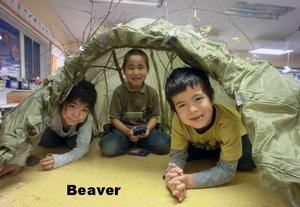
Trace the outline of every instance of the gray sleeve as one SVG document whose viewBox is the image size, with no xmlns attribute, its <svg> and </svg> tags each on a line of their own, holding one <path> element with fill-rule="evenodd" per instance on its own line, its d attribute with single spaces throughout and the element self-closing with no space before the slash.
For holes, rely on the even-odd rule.
<svg viewBox="0 0 300 207">
<path fill-rule="evenodd" d="M 52 154 L 53 157 L 55 162 L 54 167 L 55 168 L 62 166 L 79 159 L 83 157 L 88 151 L 89 149 L 89 145 L 92 135 L 92 128 L 93 120 L 91 115 L 89 115 L 89 117 L 86 123 L 81 128 L 76 140 L 76 147 L 74 148 L 69 152 L 62 154 Z"/>
<path fill-rule="evenodd" d="M 234 179 L 237 167 L 238 161 L 223 161 L 220 158 L 215 167 L 203 171 L 197 172 L 192 174 L 193 178 L 193 182 L 194 188 L 201 188 L 217 186 L 227 183 L 228 183 Z M 169 163 L 175 163 L 179 168 L 184 169 L 186 162 L 186 160 L 188 156 L 187 149 L 186 149 L 182 151 L 175 150 L 171 150 Z M 169 170 L 169 166 L 166 170 L 166 174 Z"/>
<path fill-rule="evenodd" d="M 169 163 L 174 163 L 183 170 L 186 163 L 187 155 L 188 157 L 187 149 L 186 149 L 181 151 L 177 150 L 171 150 L 170 154 L 170 158 Z M 166 172 L 170 171 L 169 170 L 169 167 L 167 167 Z"/>
<path fill-rule="evenodd" d="M 195 173 L 192 174 L 194 188 L 201 188 L 217 186 L 227 183 L 228 183 L 234 179 L 238 163 L 238 161 L 223 161 L 220 158 L 215 167 L 211 168 L 207 170 Z"/>
</svg>

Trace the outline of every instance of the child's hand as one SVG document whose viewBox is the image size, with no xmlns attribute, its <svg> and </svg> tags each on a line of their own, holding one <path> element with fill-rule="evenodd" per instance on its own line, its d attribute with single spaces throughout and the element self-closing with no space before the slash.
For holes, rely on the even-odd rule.
<svg viewBox="0 0 300 207">
<path fill-rule="evenodd" d="M 165 176 L 166 181 L 168 181 L 178 176 L 183 175 L 183 170 L 177 166 L 177 165 L 173 163 L 169 163 L 170 170 L 169 171 Z"/>
<path fill-rule="evenodd" d="M 134 136 L 134 134 L 133 129 L 131 129 L 129 130 L 127 135 L 132 142 L 137 142 L 142 136 L 143 135 L 138 135 Z"/>
<path fill-rule="evenodd" d="M 168 171 L 172 173 L 177 173 L 178 175 L 182 175 L 183 174 L 183 170 L 174 163 L 169 163 L 170 170 Z"/>
<path fill-rule="evenodd" d="M 183 201 L 186 196 L 186 185 L 185 181 L 186 181 L 185 177 L 187 177 L 183 174 L 183 170 L 173 163 L 170 163 L 169 166 L 170 166 L 170 170 L 165 176 L 166 184 L 170 191 L 171 191 L 172 195 L 176 197 L 180 202 Z"/>
<path fill-rule="evenodd" d="M 7 165 L 6 165 L 2 171 L 0 173 L 0 177 L 6 175 L 12 176 L 18 174 L 23 168 L 24 167 L 14 164 L 9 164 Z"/>
<path fill-rule="evenodd" d="M 150 133 L 150 129 L 147 127 L 146 132 L 141 134 L 141 138 L 143 138 L 144 139 L 148 137 Z"/>
<path fill-rule="evenodd" d="M 185 179 L 185 175 L 181 175 L 183 176 L 179 176 L 170 180 L 168 184 L 170 186 L 168 186 L 173 196 L 177 198 L 179 202 L 183 201 L 186 197 L 187 192 L 186 189 L 186 185 L 184 181 Z"/>
<path fill-rule="evenodd" d="M 40 160 L 40 165 L 43 170 L 49 170 L 53 169 L 55 161 L 54 160 L 53 156 L 50 154 L 49 153 L 46 157 Z"/>
</svg>

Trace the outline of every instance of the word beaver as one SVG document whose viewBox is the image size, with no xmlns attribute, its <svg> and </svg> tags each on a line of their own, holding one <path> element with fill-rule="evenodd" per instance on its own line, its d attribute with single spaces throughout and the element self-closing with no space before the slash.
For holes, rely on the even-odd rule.
<svg viewBox="0 0 300 207">
<path fill-rule="evenodd" d="M 110 195 L 118 195 L 119 191 L 120 189 L 121 191 L 121 187 L 86 187 L 88 188 L 82 187 L 78 187 L 75 185 L 67 185 L 67 195 L 103 195 L 103 194 Z"/>
</svg>

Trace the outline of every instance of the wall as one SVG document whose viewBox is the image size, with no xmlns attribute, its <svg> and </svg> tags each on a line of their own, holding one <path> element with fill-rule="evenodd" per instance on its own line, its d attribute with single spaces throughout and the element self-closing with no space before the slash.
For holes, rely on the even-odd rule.
<svg viewBox="0 0 300 207">
<path fill-rule="evenodd" d="M 65 51 L 76 51 L 79 49 L 77 48 L 72 48 L 72 44 L 68 44 L 70 43 L 70 38 L 67 33 L 64 32 L 66 28 L 65 27 L 58 17 L 49 4 L 47 0 L 40 0 L 36 1 L 28 0 L 19 0 L 22 4 L 25 7 L 29 10 L 30 10 L 32 14 L 38 18 L 40 22 L 41 22 L 47 27 L 51 30 L 51 31 L 58 40 L 57 42 L 54 42 L 55 45 Z"/>
</svg>

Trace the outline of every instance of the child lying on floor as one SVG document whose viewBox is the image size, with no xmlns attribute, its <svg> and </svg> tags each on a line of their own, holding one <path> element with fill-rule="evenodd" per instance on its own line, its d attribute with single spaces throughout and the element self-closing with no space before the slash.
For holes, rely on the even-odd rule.
<svg viewBox="0 0 300 207">
<path fill-rule="evenodd" d="M 171 142 L 171 151 L 169 164 L 165 178 L 167 187 L 176 198 L 181 202 L 186 196 L 186 189 L 191 188 L 201 188 L 217 186 L 227 183 L 233 180 L 237 168 L 245 170 L 249 170 L 255 167 L 252 159 L 251 146 L 246 130 L 241 121 L 240 115 L 236 109 L 225 105 L 214 103 L 214 91 L 210 84 L 207 74 L 198 69 L 190 68 L 178 68 L 172 71 L 166 83 L 165 90 L 167 100 L 175 113 L 172 121 Z M 215 156 L 219 159 L 215 167 L 209 169 L 191 174 L 185 174 L 183 170 L 187 160 L 199 159 L 207 156 Z"/>
<path fill-rule="evenodd" d="M 97 93 L 93 84 L 87 81 L 83 80 L 73 87 L 69 94 L 64 102 L 53 109 L 54 111 L 53 115 L 46 124 L 45 130 L 42 134 L 39 144 L 42 146 L 51 148 L 52 147 L 66 146 L 72 148 L 72 150 L 64 154 L 47 154 L 39 163 L 43 170 L 50 170 L 64 165 L 79 159 L 85 155 L 88 151 L 90 142 L 92 135 L 93 118 L 90 112 L 93 110 L 96 102 Z M 24 150 L 26 154 L 20 153 L 13 158 L 4 168 L 0 173 L 0 176 L 7 175 L 14 175 L 20 172 L 25 164 L 28 157 L 30 156 L 31 150 Z"/>
</svg>

